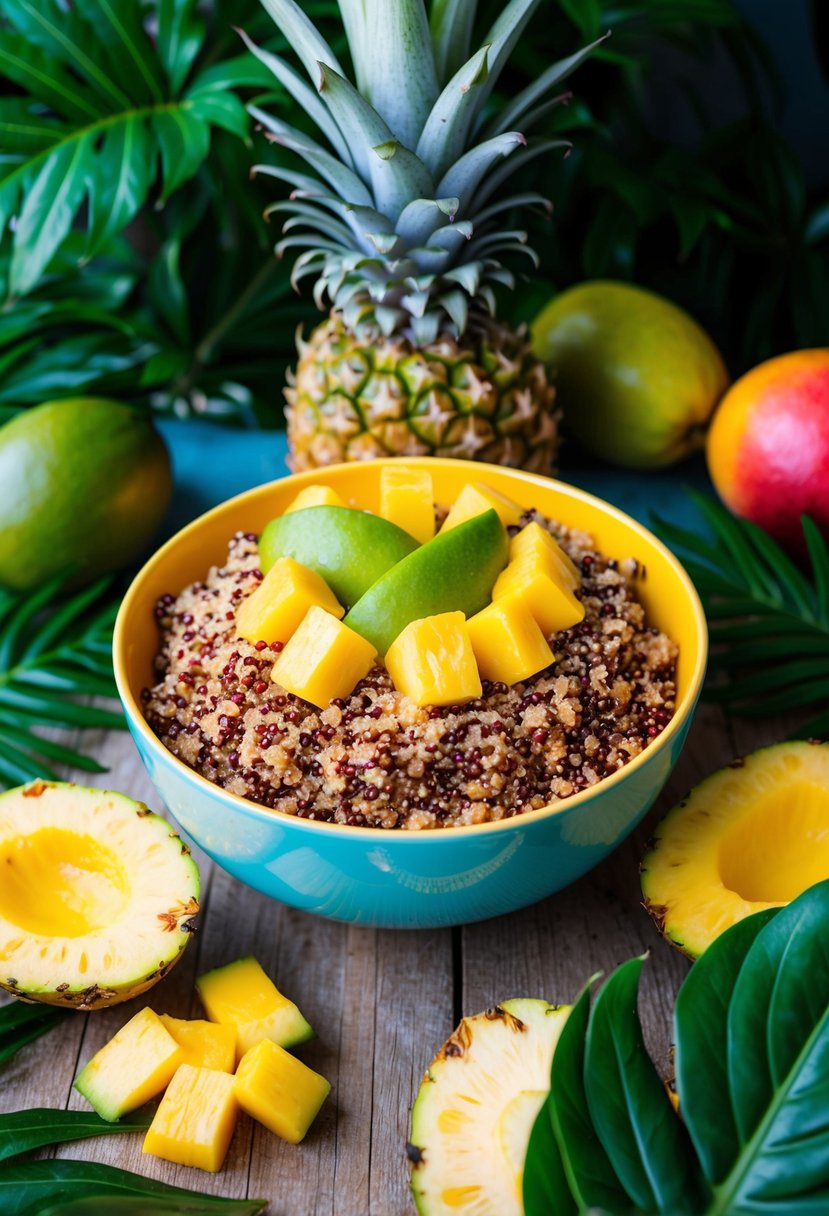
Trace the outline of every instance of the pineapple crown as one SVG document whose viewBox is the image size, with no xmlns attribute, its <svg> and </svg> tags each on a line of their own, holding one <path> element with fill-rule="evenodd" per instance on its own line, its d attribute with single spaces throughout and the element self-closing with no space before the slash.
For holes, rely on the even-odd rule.
<svg viewBox="0 0 829 1216">
<path fill-rule="evenodd" d="M 256 106 L 249 107 L 271 141 L 293 151 L 311 167 L 312 175 L 270 163 L 255 166 L 253 172 L 270 175 L 292 186 L 291 196 L 270 206 L 266 214 L 287 213 L 277 255 L 298 249 L 291 282 L 315 276 L 314 298 L 321 310 L 327 302 L 361 338 L 402 333 L 425 346 L 445 332 L 462 337 L 473 313 L 494 312 L 494 283 L 514 287 L 514 278 L 498 257 L 520 250 L 538 263 L 523 231 L 503 227 L 498 218 L 516 206 L 550 205 L 539 193 L 503 194 L 502 185 L 528 160 L 568 142 L 524 134 L 564 98 L 550 94 L 593 50 L 597 42 L 547 68 L 497 113 L 487 114 L 486 102 L 516 43 L 541 0 L 509 0 L 479 49 L 471 54 L 477 0 L 433 0 L 428 16 L 425 0 L 338 0 L 357 85 L 350 82 L 333 51 L 295 0 L 261 0 L 305 68 L 311 84 L 285 60 L 257 46 L 242 32 L 244 41 L 318 128 L 326 145 Z"/>
</svg>

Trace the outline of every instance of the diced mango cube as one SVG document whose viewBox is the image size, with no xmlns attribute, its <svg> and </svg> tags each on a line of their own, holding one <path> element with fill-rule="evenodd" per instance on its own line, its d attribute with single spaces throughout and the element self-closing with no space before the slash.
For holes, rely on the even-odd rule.
<svg viewBox="0 0 829 1216">
<path fill-rule="evenodd" d="M 482 688 L 464 614 L 457 611 L 435 615 L 411 622 L 397 637 L 386 654 L 385 665 L 397 689 L 419 706 L 459 704 L 480 696 Z"/>
<path fill-rule="evenodd" d="M 160 1019 L 165 1028 L 178 1044 L 182 1052 L 181 1062 L 197 1067 L 233 1072 L 236 1064 L 236 1027 L 203 1020 L 182 1020 L 161 1013 Z"/>
<path fill-rule="evenodd" d="M 530 522 L 510 542 L 509 556 L 511 561 L 521 558 L 530 558 L 539 562 L 542 568 L 547 567 L 551 577 L 561 576 L 559 580 L 575 592 L 581 585 L 581 576 L 577 567 L 549 532 L 536 522 Z"/>
<path fill-rule="evenodd" d="M 235 1127 L 238 1114 L 235 1080 L 233 1074 L 183 1063 L 176 1072 L 161 1101 L 143 1142 L 142 1151 L 181 1165 L 192 1166 L 211 1172 L 217 1172 L 223 1164 Z"/>
<path fill-rule="evenodd" d="M 303 509 L 321 506 L 337 506 L 342 507 L 346 505 L 343 499 L 330 487 L 322 485 L 311 485 L 300 491 L 290 503 L 282 514 L 286 514 Z"/>
<path fill-rule="evenodd" d="M 141 1106 L 162 1091 L 169 1083 L 182 1059 L 182 1050 L 153 1010 L 145 1007 L 132 1017 L 90 1060 L 74 1082 L 75 1086 L 104 1120 L 113 1121 Z"/>
<path fill-rule="evenodd" d="M 280 993 L 254 957 L 248 956 L 209 972 L 197 979 L 196 988 L 210 1020 L 234 1029 L 238 1059 L 265 1038 L 283 1047 L 292 1047 L 313 1038 L 314 1032 L 295 1004 Z"/>
<path fill-rule="evenodd" d="M 270 644 L 275 641 L 288 642 L 312 607 L 324 610 L 334 618 L 343 617 L 344 610 L 322 577 L 288 556 L 277 559 L 259 586 L 240 603 L 236 611 L 237 635 L 251 642 L 262 640 Z"/>
<path fill-rule="evenodd" d="M 515 593 L 519 595 L 547 637 L 569 628 L 582 620 L 585 614 L 584 607 L 569 588 L 551 577 L 533 558 L 522 557 L 509 564 L 496 581 L 493 591 L 493 601 Z"/>
<path fill-rule="evenodd" d="M 326 707 L 333 699 L 347 697 L 357 684 L 372 668 L 378 652 L 373 645 L 322 608 L 315 606 L 310 608 L 273 666 L 271 678 L 289 692 L 321 708 Z"/>
<path fill-rule="evenodd" d="M 435 517 L 433 479 L 428 470 L 396 462 L 383 468 L 380 477 L 380 515 L 401 528 L 423 544 L 432 538 L 435 532 Z"/>
<path fill-rule="evenodd" d="M 292 1143 L 300 1143 L 332 1088 L 327 1080 L 271 1041 L 264 1040 L 243 1056 L 238 1067 L 236 1077 L 236 1097 L 242 1109 L 278 1136 Z"/>
<path fill-rule="evenodd" d="M 468 483 L 461 491 L 450 510 L 441 528 L 441 532 L 448 531 L 471 518 L 491 509 L 495 509 L 505 527 L 518 524 L 523 513 L 523 508 L 507 497 L 481 483 Z"/>
<path fill-rule="evenodd" d="M 511 685 L 527 679 L 554 662 L 554 656 L 537 622 L 517 592 L 497 600 L 468 620 L 467 627 L 480 674 L 486 679 Z"/>
</svg>

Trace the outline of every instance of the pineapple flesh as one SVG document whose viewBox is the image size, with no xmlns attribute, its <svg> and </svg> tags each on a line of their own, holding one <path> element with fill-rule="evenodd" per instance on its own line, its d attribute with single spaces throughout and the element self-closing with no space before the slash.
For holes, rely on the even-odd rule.
<svg viewBox="0 0 829 1216">
<path fill-rule="evenodd" d="M 537 193 L 511 193 L 502 187 L 528 160 L 565 144 L 526 133 L 555 104 L 558 85 L 593 50 L 591 46 L 547 68 L 498 112 L 486 105 L 513 48 L 542 0 L 510 0 L 475 50 L 476 0 L 461 5 L 419 0 L 338 0 L 356 83 L 350 81 L 335 54 L 294 0 L 261 0 L 309 75 L 312 87 L 286 61 L 244 40 L 316 126 L 319 140 L 255 106 L 250 109 L 270 141 L 297 157 L 255 167 L 292 188 L 290 197 L 271 205 L 269 212 L 288 216 L 278 254 L 298 250 L 293 283 L 313 277 L 315 302 L 331 313 L 299 348 L 299 365 L 286 393 L 290 467 L 297 471 L 347 460 L 435 454 L 552 471 L 559 439 L 553 388 L 543 364 L 533 355 L 525 329 L 512 329 L 497 318 L 495 288 L 515 286 L 514 276 L 501 259 L 522 252 L 537 261 L 513 215 L 531 206 L 549 210 L 549 202 Z"/>
</svg>

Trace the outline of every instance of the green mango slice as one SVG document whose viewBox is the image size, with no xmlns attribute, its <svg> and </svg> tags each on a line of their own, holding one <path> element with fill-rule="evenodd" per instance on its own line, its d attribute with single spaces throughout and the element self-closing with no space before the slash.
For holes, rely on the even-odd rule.
<svg viewBox="0 0 829 1216">
<path fill-rule="evenodd" d="M 279 557 L 288 556 L 317 573 L 325 580 L 340 602 L 346 606 L 355 605 L 372 585 L 397 563 L 418 548 L 418 541 L 393 523 L 366 511 L 336 506 L 319 506 L 297 510 L 270 521 L 263 531 L 259 543 L 261 570 L 266 574 Z"/>
<path fill-rule="evenodd" d="M 400 632 L 412 621 L 451 611 L 463 611 L 468 618 L 488 605 L 496 578 L 506 564 L 508 552 L 507 534 L 495 510 L 488 510 L 445 533 L 441 533 L 400 561 L 371 586 L 345 617 L 344 623 L 370 641 L 383 656 Z"/>
</svg>

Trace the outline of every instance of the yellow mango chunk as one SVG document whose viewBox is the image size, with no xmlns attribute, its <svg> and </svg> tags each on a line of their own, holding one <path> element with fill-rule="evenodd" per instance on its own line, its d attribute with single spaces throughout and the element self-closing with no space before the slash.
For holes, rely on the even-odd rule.
<svg viewBox="0 0 829 1216">
<path fill-rule="evenodd" d="M 133 1016 L 88 1063 L 75 1081 L 75 1086 L 104 1120 L 113 1121 L 141 1106 L 162 1091 L 169 1083 L 182 1059 L 182 1050 L 153 1010 L 146 1007 Z"/>
<path fill-rule="evenodd" d="M 248 956 L 207 973 L 196 980 L 197 991 L 211 1021 L 234 1029 L 238 1059 L 263 1040 L 270 1040 L 283 1047 L 292 1047 L 313 1038 L 314 1032 L 295 1004 L 280 993 L 254 957 Z"/>
<path fill-rule="evenodd" d="M 327 1080 L 270 1040 L 264 1040 L 243 1056 L 238 1067 L 235 1080 L 236 1097 L 242 1109 L 278 1136 L 292 1143 L 300 1143 L 332 1088 Z"/>
<path fill-rule="evenodd" d="M 312 606 L 272 667 L 272 679 L 289 692 L 321 708 L 327 706 L 333 699 L 347 697 L 358 683 L 373 667 L 377 652 L 373 645 L 321 607 Z"/>
<path fill-rule="evenodd" d="M 529 558 L 537 562 L 550 573 L 551 577 L 556 578 L 574 591 L 581 586 L 581 576 L 577 567 L 549 532 L 536 522 L 530 522 L 510 541 L 509 556 L 511 562 L 520 558 Z"/>
<path fill-rule="evenodd" d="M 236 624 L 238 636 L 252 642 L 262 640 L 270 644 L 275 641 L 288 642 L 312 607 L 317 607 L 336 618 L 344 616 L 344 610 L 322 577 L 288 556 L 277 559 L 259 586 L 240 603 L 236 611 Z"/>
<path fill-rule="evenodd" d="M 537 622 L 519 593 L 513 593 L 497 600 L 468 620 L 467 627 L 480 674 L 486 679 L 511 685 L 527 679 L 554 662 L 554 656 Z"/>
<path fill-rule="evenodd" d="M 522 557 L 509 564 L 496 581 L 493 591 L 493 602 L 513 594 L 519 595 L 547 637 L 569 628 L 582 620 L 585 614 L 584 607 L 569 588 L 551 577 L 540 563 L 531 558 Z"/>
<path fill-rule="evenodd" d="M 480 696 L 482 688 L 464 614 L 458 611 L 440 614 L 411 622 L 397 637 L 387 652 L 385 665 L 397 689 L 419 706 L 460 704 Z"/>
<path fill-rule="evenodd" d="M 434 489 L 431 473 L 425 469 L 411 467 L 401 462 L 382 468 L 380 476 L 380 516 L 402 528 L 422 544 L 433 538 L 435 531 Z"/>
<path fill-rule="evenodd" d="M 231 1073 L 185 1064 L 178 1068 L 161 1101 L 143 1142 L 142 1151 L 181 1165 L 192 1166 L 211 1172 L 217 1172 L 223 1164 L 235 1127 L 238 1114 L 238 1103 L 235 1091 L 235 1078 Z"/>
<path fill-rule="evenodd" d="M 303 509 L 321 506 L 337 506 L 342 507 L 346 505 L 343 499 L 332 488 L 322 485 L 311 485 L 300 491 L 290 503 L 282 514 L 286 514 Z"/>
<path fill-rule="evenodd" d="M 441 532 L 448 531 L 462 523 L 490 509 L 495 509 L 505 527 L 518 524 L 524 509 L 514 501 L 481 483 L 467 483 L 458 496 L 441 528 Z"/>
<path fill-rule="evenodd" d="M 159 1017 L 165 1028 L 178 1044 L 182 1052 L 181 1062 L 194 1066 L 233 1073 L 236 1063 L 236 1034 L 235 1027 L 202 1020 L 182 1020 L 162 1013 Z"/>
</svg>

